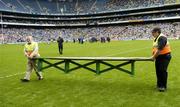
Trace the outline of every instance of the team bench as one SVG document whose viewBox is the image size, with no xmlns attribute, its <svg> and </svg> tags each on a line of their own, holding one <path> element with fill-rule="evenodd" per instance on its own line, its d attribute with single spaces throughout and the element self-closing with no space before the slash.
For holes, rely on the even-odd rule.
<svg viewBox="0 0 180 107">
<path fill-rule="evenodd" d="M 66 73 L 68 73 L 75 70 L 82 68 L 86 69 L 93 72 L 97 74 L 100 74 L 111 70 L 114 69 L 122 71 L 131 75 L 134 75 L 135 63 L 137 61 L 152 61 L 152 59 L 148 57 L 41 57 L 37 58 L 34 58 L 38 61 L 37 64 L 38 71 L 40 72 L 45 69 L 52 67 L 54 67 L 65 72 Z M 131 65 L 131 69 L 129 70 L 120 67 L 127 65 L 129 64 Z M 102 65 L 108 66 L 108 68 L 106 68 L 102 69 L 101 66 Z M 94 70 L 91 66 L 90 68 L 89 66 L 94 64 L 95 65 Z M 70 65 L 72 64 L 77 66 L 74 67 L 74 65 L 71 69 Z M 112 62 L 118 62 L 118 64 L 112 64 Z M 51 60 L 55 60 L 57 62 L 52 63 L 53 61 Z M 46 66 L 43 66 L 43 63 L 46 63 Z M 64 66 L 60 67 L 61 66 L 57 66 L 60 65 L 64 64 Z M 81 63 L 85 61 L 87 62 L 84 64 Z M 123 63 L 120 63 L 121 62 Z"/>
</svg>

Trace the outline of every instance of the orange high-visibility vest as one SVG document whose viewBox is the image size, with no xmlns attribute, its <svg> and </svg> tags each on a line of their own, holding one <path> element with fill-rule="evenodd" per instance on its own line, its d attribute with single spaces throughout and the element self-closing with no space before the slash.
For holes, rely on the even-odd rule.
<svg viewBox="0 0 180 107">
<path fill-rule="evenodd" d="M 166 37 L 162 34 L 161 34 L 156 38 L 158 39 L 155 38 L 153 42 L 153 46 L 152 53 L 153 55 L 157 50 L 158 52 L 158 41 L 161 36 L 162 36 Z M 168 39 L 167 42 L 165 46 L 161 51 L 160 49 L 160 55 L 166 54 L 171 52 L 171 50 L 170 45 Z M 155 41 L 155 39 L 156 39 L 156 40 Z"/>
</svg>

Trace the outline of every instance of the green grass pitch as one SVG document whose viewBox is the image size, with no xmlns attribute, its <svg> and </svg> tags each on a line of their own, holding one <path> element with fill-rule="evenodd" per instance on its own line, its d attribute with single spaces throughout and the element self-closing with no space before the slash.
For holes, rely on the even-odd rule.
<svg viewBox="0 0 180 107">
<path fill-rule="evenodd" d="M 44 75 L 45 79 L 39 82 L 34 72 L 29 83 L 22 83 L 19 79 L 24 77 L 24 73 L 26 69 L 26 59 L 23 54 L 23 45 L 0 45 L 0 107 L 180 107 L 180 62 L 180 41 L 176 40 L 170 41 L 172 50 L 172 59 L 168 70 L 169 74 L 168 83 L 168 88 L 167 92 L 163 93 L 157 91 L 155 87 L 156 85 L 156 78 L 155 73 L 154 62 L 135 62 L 135 76 L 131 76 L 123 72 L 113 70 L 97 76 L 93 73 L 84 69 L 77 70 L 67 74 L 54 68 L 44 70 Z M 45 43 L 43 44 L 39 44 L 40 52 L 41 56 L 47 57 L 60 56 L 97 56 L 140 57 L 151 57 L 151 51 L 152 41 L 114 41 L 114 42 L 102 44 L 100 43 L 86 43 L 82 45 L 77 43 L 64 43 L 64 55 L 59 55 L 57 51 L 57 43 L 52 43 L 49 45 Z"/>
</svg>

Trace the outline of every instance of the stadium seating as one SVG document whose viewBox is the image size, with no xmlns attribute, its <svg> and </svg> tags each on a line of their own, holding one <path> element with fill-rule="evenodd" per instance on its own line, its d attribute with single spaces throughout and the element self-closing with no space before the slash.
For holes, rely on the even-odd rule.
<svg viewBox="0 0 180 107">
<path fill-rule="evenodd" d="M 180 24 L 178 20 L 180 19 L 179 8 L 175 5 L 179 3 L 177 0 L 85 0 L 30 0 L 0 0 L 0 11 L 2 18 L 0 36 L 0 44 L 2 40 L 5 43 L 15 43 L 24 42 L 26 36 L 31 35 L 39 42 L 43 41 L 47 42 L 48 41 L 56 40 L 61 32 L 63 37 L 66 41 L 71 41 L 78 38 L 83 36 L 87 40 L 93 37 L 98 39 L 102 37 L 110 37 L 114 40 L 126 40 L 147 39 L 151 39 L 151 30 L 154 26 L 158 26 L 162 28 L 164 34 L 168 36 L 168 38 L 176 38 L 180 35 L 179 28 Z M 161 9 L 155 6 L 165 6 L 171 4 L 172 4 L 171 9 L 164 7 Z M 159 19 L 164 20 L 164 17 L 167 21 L 166 22 L 156 23 Z M 146 7 L 151 7 L 156 8 L 153 10 L 145 10 Z M 134 12 L 130 11 L 135 8 L 139 8 Z M 110 11 L 114 14 L 109 14 L 108 11 Z M 115 12 L 116 9 L 119 12 Z M 116 26 L 110 26 L 114 24 Z M 169 20 L 174 20 L 170 22 Z M 139 24 L 135 24 L 135 22 Z"/>
<path fill-rule="evenodd" d="M 101 27 L 81 28 L 75 28 L 63 29 L 65 28 L 57 29 L 52 29 L 46 28 L 46 29 L 26 28 L 4 28 L 3 31 L 4 42 L 7 43 L 15 43 L 24 42 L 26 36 L 31 35 L 34 37 L 35 41 L 39 41 L 38 42 L 42 41 L 47 42 L 47 41 L 56 40 L 61 33 L 62 33 L 62 37 L 67 41 L 71 41 L 75 38 L 76 39 L 81 36 L 82 36 L 87 40 L 92 37 L 95 37 L 99 39 L 103 36 L 106 37 L 110 36 L 113 40 L 132 40 L 147 39 L 151 39 L 151 28 L 152 30 L 154 26 L 158 26 L 162 28 L 163 33 L 169 38 L 175 38 L 179 35 L 180 35 L 179 29 L 180 23 L 178 22 L 165 22 L 167 23 L 163 23 L 155 24 L 157 23 L 151 24 L 143 24 L 131 25 L 117 26 Z M 2 33 L 1 29 L 0 31 L 0 35 Z"/>
<path fill-rule="evenodd" d="M 151 7 L 155 6 L 159 6 L 169 4 L 175 4 L 179 3 L 175 0 L 66 0 L 62 1 L 54 0 L 0 0 L 0 10 L 4 10 L 22 12 L 38 14 L 80 14 L 95 13 L 102 12 L 119 10 L 136 8 Z"/>
</svg>

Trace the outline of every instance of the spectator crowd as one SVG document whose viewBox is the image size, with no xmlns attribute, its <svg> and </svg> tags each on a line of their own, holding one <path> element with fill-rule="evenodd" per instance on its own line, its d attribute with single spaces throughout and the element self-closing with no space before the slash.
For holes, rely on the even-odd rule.
<svg viewBox="0 0 180 107">
<path fill-rule="evenodd" d="M 147 39 L 151 39 L 151 30 L 156 26 L 160 27 L 161 28 L 163 33 L 169 38 L 174 38 L 179 37 L 180 33 L 180 22 L 165 22 L 163 23 L 141 24 L 124 25 L 104 27 L 98 27 L 78 28 L 66 28 L 60 29 L 62 28 L 56 29 L 58 28 L 50 29 L 51 28 L 46 29 L 24 28 L 4 28 L 0 30 L 1 39 L 0 39 L 2 44 L 2 42 L 7 43 L 18 43 L 23 42 L 25 41 L 25 37 L 31 35 L 35 38 L 35 41 L 42 42 L 46 42 L 54 40 L 55 41 L 59 36 L 63 37 L 65 41 L 73 41 L 73 39 L 77 39 L 76 40 L 81 37 L 85 39 L 86 40 L 88 40 L 93 37 L 100 39 L 102 37 L 109 37 L 113 40 L 128 40 Z"/>
</svg>

